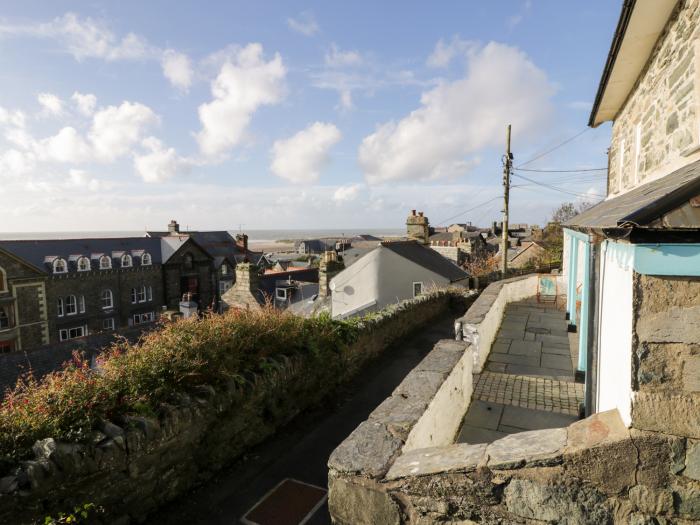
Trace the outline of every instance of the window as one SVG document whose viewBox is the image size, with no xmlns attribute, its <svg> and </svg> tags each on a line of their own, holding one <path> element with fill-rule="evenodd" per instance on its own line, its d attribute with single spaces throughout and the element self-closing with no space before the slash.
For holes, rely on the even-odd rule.
<svg viewBox="0 0 700 525">
<path fill-rule="evenodd" d="M 422 294 L 422 290 L 423 284 L 422 282 L 413 282 L 413 297 L 416 297 Z"/>
<path fill-rule="evenodd" d="M 283 288 L 277 288 L 276 291 L 276 298 L 282 300 L 286 300 L 287 298 L 287 290 Z"/>
<path fill-rule="evenodd" d="M 618 182 L 618 186 L 617 191 L 619 192 L 622 190 L 623 176 L 625 165 L 625 149 L 626 145 L 624 139 L 621 140 L 619 155 L 619 167 Z"/>
<path fill-rule="evenodd" d="M 101 270 L 110 269 L 112 268 L 112 262 L 110 257 L 105 255 L 104 255 L 100 257 L 99 262 L 99 266 Z"/>
<path fill-rule="evenodd" d="M 148 286 L 147 291 L 147 299 L 148 301 L 152 301 L 153 299 L 152 290 L 152 286 Z"/>
<path fill-rule="evenodd" d="M 221 267 L 221 275 L 227 275 L 229 274 L 229 270 L 228 265 L 224 263 Z"/>
<path fill-rule="evenodd" d="M 6 274 L 5 270 L 1 267 L 0 268 L 0 291 L 7 291 L 7 281 Z"/>
<path fill-rule="evenodd" d="M 634 171 L 634 182 L 638 183 L 640 178 L 639 175 L 639 162 L 641 150 L 641 123 L 637 123 L 635 131 L 635 148 Z"/>
<path fill-rule="evenodd" d="M 124 268 L 131 267 L 132 265 L 132 259 L 130 255 L 126 254 L 123 254 L 121 258 L 121 267 Z"/>
<path fill-rule="evenodd" d="M 219 284 L 219 291 L 222 296 L 231 286 L 231 285 L 230 281 L 220 281 Z"/>
<path fill-rule="evenodd" d="M 141 303 L 146 301 L 147 295 L 146 286 L 142 286 L 138 288 L 131 288 L 131 300 L 132 304 Z"/>
<path fill-rule="evenodd" d="M 57 316 L 59 317 L 63 317 L 64 315 L 64 302 L 63 298 L 58 298 L 57 303 Z"/>
<path fill-rule="evenodd" d="M 0 307 L 0 330 L 7 329 L 9 329 L 11 325 L 9 313 L 6 308 L 2 307 Z"/>
<path fill-rule="evenodd" d="M 104 309 L 108 309 L 113 308 L 113 295 L 111 290 L 107 289 L 106 289 L 102 291 L 101 296 L 101 300 L 102 308 Z"/>
<path fill-rule="evenodd" d="M 184 267 L 189 270 L 193 268 L 194 260 L 193 262 L 193 257 L 191 254 L 187 253 L 184 257 Z"/>
<path fill-rule="evenodd" d="M 84 256 L 79 258 L 77 263 L 78 269 L 79 272 L 89 271 L 91 268 L 90 260 L 86 257 L 85 258 Z"/>
<path fill-rule="evenodd" d="M 85 298 L 82 294 L 80 297 L 79 295 L 79 312 L 81 313 L 85 313 L 86 309 L 85 304 Z"/>
<path fill-rule="evenodd" d="M 77 313 L 77 301 L 75 295 L 71 295 L 65 298 L 65 307 L 66 315 L 73 315 Z"/>
<path fill-rule="evenodd" d="M 88 333 L 86 326 L 73 327 L 75 328 L 63 329 L 59 330 L 59 340 L 64 341 L 77 338 L 86 336 Z"/>
<path fill-rule="evenodd" d="M 150 254 L 146 252 L 144 252 L 141 258 L 141 263 L 142 265 L 147 266 L 152 264 L 152 260 Z"/>
<path fill-rule="evenodd" d="M 54 260 L 53 265 L 53 274 L 67 273 L 67 268 L 66 261 L 63 259 L 59 257 Z"/>
<path fill-rule="evenodd" d="M 111 331 L 115 329 L 115 323 L 114 318 L 106 318 L 108 319 L 103 319 L 102 324 L 102 329 Z"/>
<path fill-rule="evenodd" d="M 5 342 L 0 342 L 0 354 L 4 353 L 8 353 L 13 351 L 13 342 L 11 341 L 3 341 Z"/>
<path fill-rule="evenodd" d="M 155 318 L 154 312 L 146 312 L 148 313 L 134 314 L 133 317 L 133 325 L 138 325 L 153 322 Z"/>
</svg>

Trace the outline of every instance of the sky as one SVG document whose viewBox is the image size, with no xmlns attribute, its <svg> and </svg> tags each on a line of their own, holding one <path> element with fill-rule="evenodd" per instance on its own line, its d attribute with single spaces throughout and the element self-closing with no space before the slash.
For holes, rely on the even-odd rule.
<svg viewBox="0 0 700 525">
<path fill-rule="evenodd" d="M 232 1 L 4 2 L 0 16 L 0 232 L 162 229 L 171 218 L 199 229 L 400 228 L 411 209 L 423 210 L 434 225 L 468 221 L 484 225 L 501 218 L 502 166 L 507 124 L 511 124 L 515 172 L 511 192 L 511 222 L 543 223 L 560 202 L 596 201 L 606 195 L 604 170 L 560 173 L 527 170 L 591 170 L 606 167 L 611 125 L 587 128 L 588 118 L 620 10 L 621 1 L 560 2 L 555 0 L 330 2 Z"/>
</svg>

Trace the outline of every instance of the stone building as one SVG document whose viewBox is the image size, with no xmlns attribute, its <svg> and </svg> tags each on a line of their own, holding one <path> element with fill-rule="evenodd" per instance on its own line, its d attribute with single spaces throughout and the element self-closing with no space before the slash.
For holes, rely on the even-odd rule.
<svg viewBox="0 0 700 525">
<path fill-rule="evenodd" d="M 163 305 L 163 287 L 160 240 L 139 237 L 135 238 L 46 240 L 26 241 L 0 241 L 0 249 L 20 263 L 13 271 L 11 285 L 16 290 L 20 289 L 20 280 L 25 279 L 30 283 L 25 292 L 16 295 L 16 319 L 23 323 L 31 322 L 42 334 L 20 336 L 21 349 L 80 338 L 100 332 L 109 332 L 128 327 L 148 324 L 156 320 Z"/>
<path fill-rule="evenodd" d="M 424 216 L 423 212 L 416 213 L 416 210 L 412 210 L 406 221 L 408 239 L 425 245 L 429 244 L 430 228 L 428 218 Z"/>
<path fill-rule="evenodd" d="M 44 272 L 9 252 L 0 248 L 0 353 L 12 352 L 48 344 L 49 340 L 49 330 L 47 316 L 46 283 L 47 278 Z"/>
<path fill-rule="evenodd" d="M 169 309 L 178 310 L 183 299 L 187 294 L 187 300 L 195 302 L 199 310 L 203 311 L 209 308 L 215 309 L 217 302 L 217 277 L 214 269 L 213 258 L 188 235 L 170 235 L 159 239 L 163 256 L 163 275 L 165 294 L 165 303 Z"/>
</svg>

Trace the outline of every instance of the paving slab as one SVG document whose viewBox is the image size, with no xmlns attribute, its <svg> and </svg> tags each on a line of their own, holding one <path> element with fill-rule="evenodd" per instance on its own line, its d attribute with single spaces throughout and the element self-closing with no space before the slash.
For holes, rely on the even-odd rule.
<svg viewBox="0 0 700 525">
<path fill-rule="evenodd" d="M 489 458 L 488 463 L 489 468 L 511 468 L 521 465 L 535 463 L 545 463 L 550 464 L 560 459 L 567 440 L 567 430 L 563 427 L 554 429 L 538 430 L 513 434 L 491 443 L 486 450 L 486 454 Z"/>
<path fill-rule="evenodd" d="M 563 355 L 543 354 L 541 358 L 541 366 L 544 368 L 549 368 L 567 370 L 571 365 L 571 357 Z"/>
<path fill-rule="evenodd" d="M 542 348 L 542 354 L 552 354 L 565 356 L 570 359 L 570 349 L 568 348 L 557 345 L 551 345 L 543 343 Z"/>
<path fill-rule="evenodd" d="M 576 417 L 557 413 L 512 406 L 506 406 L 501 417 L 501 423 L 506 426 L 519 428 L 525 430 L 530 430 L 565 427 L 579 419 Z"/>
<path fill-rule="evenodd" d="M 525 355 L 530 356 L 539 357 L 541 352 L 542 347 L 542 343 L 540 341 L 536 341 L 514 340 L 510 345 L 508 353 L 515 355 Z"/>
<path fill-rule="evenodd" d="M 488 357 L 491 361 L 499 363 L 513 364 L 535 366 L 535 367 L 539 365 L 540 360 L 539 356 L 529 356 L 506 354 L 501 354 L 493 353 Z"/>
<path fill-rule="evenodd" d="M 555 369 L 537 366 L 538 365 L 522 365 L 518 363 L 509 363 L 506 369 L 506 373 L 531 376 L 544 377 L 555 379 L 562 381 L 573 381 L 574 377 L 572 369 Z"/>
<path fill-rule="evenodd" d="M 457 438 L 458 443 L 478 444 L 483 443 L 490 443 L 507 435 L 506 433 L 502 432 L 464 425 L 461 430 Z"/>
<path fill-rule="evenodd" d="M 472 401 L 465 417 L 465 422 L 473 426 L 479 427 L 490 430 L 497 430 L 499 425 L 504 406 L 499 404 L 476 400 Z"/>
</svg>

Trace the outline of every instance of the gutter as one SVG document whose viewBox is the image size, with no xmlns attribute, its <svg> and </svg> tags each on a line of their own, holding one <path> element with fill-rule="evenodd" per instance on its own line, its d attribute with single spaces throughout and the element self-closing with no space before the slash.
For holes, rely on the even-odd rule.
<svg viewBox="0 0 700 525">
<path fill-rule="evenodd" d="M 637 0 L 625 0 L 623 5 L 611 46 L 601 78 L 589 120 L 588 126 L 595 127 L 600 124 L 595 124 L 595 119 L 606 88 L 620 49 Z"/>
</svg>

